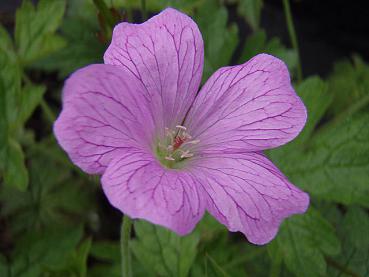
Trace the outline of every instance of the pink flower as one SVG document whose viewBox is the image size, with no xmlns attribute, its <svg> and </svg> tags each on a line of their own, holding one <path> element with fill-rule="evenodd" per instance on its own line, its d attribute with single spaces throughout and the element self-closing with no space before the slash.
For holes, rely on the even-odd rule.
<svg viewBox="0 0 369 277">
<path fill-rule="evenodd" d="M 197 25 L 187 16 L 173 9 L 169 8 L 142 24 L 121 23 L 115 27 L 112 41 L 104 56 L 105 64 L 90 65 L 75 72 L 66 82 L 63 92 L 63 109 L 54 126 L 54 131 L 58 141 L 74 163 L 87 173 L 102 174 L 102 184 L 104 192 L 112 205 L 133 218 L 141 218 L 166 227 L 181 235 L 191 232 L 206 210 L 230 230 L 243 232 L 251 243 L 262 244 L 269 242 L 276 234 L 282 220 L 293 214 L 306 212 L 309 202 L 308 195 L 292 185 L 282 173 L 263 155 L 262 150 L 273 148 L 287 143 L 297 136 L 306 122 L 306 109 L 292 88 L 288 71 L 284 63 L 273 56 L 261 54 L 241 65 L 221 68 L 215 72 L 198 93 L 203 68 L 203 41 Z"/>
</svg>

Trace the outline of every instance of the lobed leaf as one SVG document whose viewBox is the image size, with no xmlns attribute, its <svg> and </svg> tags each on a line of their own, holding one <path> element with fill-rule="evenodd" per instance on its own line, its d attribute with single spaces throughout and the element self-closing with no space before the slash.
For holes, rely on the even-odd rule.
<svg viewBox="0 0 369 277">
<path fill-rule="evenodd" d="M 306 277 L 324 275 L 326 271 L 326 264 L 324 255 L 337 255 L 340 251 L 340 242 L 335 234 L 334 229 L 314 208 L 310 207 L 309 211 L 305 214 L 292 217 L 283 223 L 276 240 L 279 248 L 283 256 L 283 259 L 288 269 L 293 272 L 297 276 L 308 276 Z"/>
<path fill-rule="evenodd" d="M 349 119 L 338 127 L 327 130 L 314 138 L 311 147 L 309 151 L 290 160 L 288 164 L 285 168 L 292 181 L 304 189 L 320 199 L 346 204 L 358 204 L 369 208 L 369 147 L 368 143 L 369 137 L 369 113 L 363 113 Z"/>
<path fill-rule="evenodd" d="M 234 24 L 228 25 L 228 13 L 225 7 L 218 5 L 216 1 L 212 0 L 207 0 L 194 16 L 194 20 L 198 25 L 203 37 L 205 50 L 203 81 L 206 81 L 214 71 L 221 67 L 229 64 L 231 60 L 233 53 L 237 46 L 238 42 L 238 27 Z"/>
<path fill-rule="evenodd" d="M 253 30 L 257 30 L 259 27 L 260 23 L 261 13 L 263 5 L 263 0 L 240 0 L 238 7 L 238 13 L 240 13 L 246 20 Z"/>
<path fill-rule="evenodd" d="M 15 38 L 15 42 L 20 59 L 23 65 L 27 65 L 38 59 L 46 56 L 53 52 L 57 51 L 65 46 L 65 41 L 61 36 L 54 34 L 61 22 L 65 9 L 66 4 L 64 0 L 40 0 L 36 9 L 29 0 L 24 0 L 21 7 L 16 11 Z"/>
<path fill-rule="evenodd" d="M 196 231 L 189 235 L 184 237 L 180 237 L 174 233 L 161 227 L 153 225 L 145 221 L 139 220 L 134 223 L 137 239 L 132 241 L 132 249 L 137 259 L 148 272 L 154 271 L 157 275 L 172 276 L 187 276 L 196 256 L 197 248 L 199 241 L 199 235 Z"/>
</svg>

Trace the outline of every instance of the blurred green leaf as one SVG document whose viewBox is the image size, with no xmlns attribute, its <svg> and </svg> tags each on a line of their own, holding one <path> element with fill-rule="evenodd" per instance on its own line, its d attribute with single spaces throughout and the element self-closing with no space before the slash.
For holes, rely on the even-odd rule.
<svg viewBox="0 0 369 277">
<path fill-rule="evenodd" d="M 21 190 L 25 190 L 28 184 L 28 172 L 25 166 L 25 158 L 22 150 L 19 144 L 14 140 L 10 139 L 7 145 L 6 150 L 6 158 L 4 174 L 4 183 L 11 187 L 16 187 Z"/>
<path fill-rule="evenodd" d="M 182 10 L 183 12 L 191 14 L 195 8 L 199 7 L 205 0 L 157 0 L 155 1 L 146 1 L 146 9 L 151 12 L 158 12 L 164 9 L 164 8 L 171 7 Z M 141 1 L 133 0 L 112 0 L 112 6 L 116 7 L 120 7 L 130 9 L 136 9 L 141 10 Z"/>
<path fill-rule="evenodd" d="M 61 29 L 61 33 L 66 41 L 67 46 L 34 64 L 32 66 L 39 69 L 50 71 L 58 71 L 59 76 L 63 78 L 70 74 L 77 69 L 90 64 L 102 62 L 103 53 L 107 47 L 103 42 L 99 41 L 98 35 L 99 29 L 97 15 L 92 2 L 80 1 L 71 1 L 71 5 L 67 11 L 67 18 L 63 22 Z M 77 12 L 83 10 L 83 13 Z"/>
<path fill-rule="evenodd" d="M 365 64 L 361 58 L 357 56 L 353 56 L 353 61 L 344 61 L 338 62 L 334 65 L 334 69 L 328 80 L 329 84 L 329 92 L 333 98 L 333 103 L 331 106 L 329 111 L 331 115 L 339 115 L 343 111 L 347 109 L 347 107 L 358 101 L 359 103 L 363 97 L 368 98 L 369 94 L 369 65 Z"/>
<path fill-rule="evenodd" d="M 46 87 L 41 85 L 37 86 L 28 84 L 22 90 L 22 103 L 21 105 L 19 117 L 20 125 L 23 125 L 28 119 L 32 114 L 41 101 L 46 90 Z"/>
<path fill-rule="evenodd" d="M 369 229 L 369 217 L 368 212 L 361 208 L 356 206 L 348 207 L 347 213 L 337 222 L 338 233 L 342 242 L 342 251 L 340 255 L 334 258 L 334 260 L 329 262 L 330 268 L 330 276 L 360 276 L 364 277 L 369 275 L 369 238 L 367 234 Z M 336 267 L 338 263 L 340 266 Z M 349 271 L 352 274 L 348 274 Z"/>
<path fill-rule="evenodd" d="M 70 169 L 50 158 L 55 156 L 54 152 L 61 151 L 57 145 L 41 144 L 40 147 L 48 150 L 44 152 L 31 149 L 29 157 L 30 159 L 30 185 L 27 192 L 20 192 L 10 187 L 3 187 L 0 191 L 0 199 L 2 203 L 1 215 L 11 219 L 10 224 L 14 232 L 17 233 L 27 230 L 42 229 L 51 226 L 64 226 L 73 225 L 87 219 L 89 212 L 95 203 L 90 200 L 94 187 L 90 184 L 83 183 L 72 175 Z"/>
<path fill-rule="evenodd" d="M 367 233 L 369 229 L 369 216 L 368 212 L 359 207 L 352 206 L 354 207 L 350 207 L 344 217 L 343 226 L 343 234 L 348 242 L 358 249 L 369 250 L 369 237 Z"/>
<path fill-rule="evenodd" d="M 199 25 L 204 41 L 205 53 L 203 80 L 206 81 L 210 75 L 218 69 L 223 66 L 229 65 L 234 51 L 238 43 L 238 27 L 234 24 L 228 25 L 228 13 L 225 7 L 221 6 L 214 0 L 207 0 L 198 10 L 194 17 L 195 22 Z"/>
<path fill-rule="evenodd" d="M 253 30 L 257 30 L 259 27 L 260 22 L 261 12 L 263 5 L 263 0 L 240 0 L 238 7 L 238 13 L 245 17 L 246 20 Z"/>
<path fill-rule="evenodd" d="M 66 266 L 69 256 L 75 249 L 83 234 L 81 225 L 80 227 L 68 228 L 61 228 L 61 227 L 45 230 L 42 232 L 26 232 L 18 243 L 14 255 L 14 262 L 12 263 L 11 270 L 12 276 L 23 276 L 27 277 L 40 276 L 47 271 L 60 269 Z"/>
<path fill-rule="evenodd" d="M 7 126 L 12 130 L 16 129 L 16 124 L 18 113 L 19 108 L 21 104 L 21 69 L 17 61 L 17 57 L 14 51 L 13 44 L 9 35 L 4 28 L 0 24 L 0 69 L 1 67 L 0 76 L 0 93 L 2 98 L 5 103 L 1 105 L 5 105 L 5 110 L 1 110 L 6 112 L 6 116 Z M 10 132 L 12 131 L 8 130 Z"/>
<path fill-rule="evenodd" d="M 90 255 L 96 260 L 100 261 L 93 266 L 89 268 L 88 272 L 88 276 L 94 276 L 98 277 L 103 276 L 121 277 L 121 261 L 120 246 L 119 242 L 115 241 L 94 241 L 91 248 Z M 137 267 L 134 267 L 135 277 L 137 274 Z"/>
<path fill-rule="evenodd" d="M 76 263 L 76 267 L 78 274 L 79 272 L 78 276 L 85 277 L 83 276 L 87 276 L 87 260 L 89 252 L 91 248 L 92 241 L 90 237 L 83 242 L 82 243 L 77 250 L 77 251 L 74 256 Z"/>
<path fill-rule="evenodd" d="M 325 274 L 326 270 L 326 264 L 324 255 L 337 255 L 340 251 L 340 242 L 334 232 L 334 228 L 320 215 L 318 211 L 310 207 L 308 212 L 302 215 L 296 215 L 286 220 L 282 225 L 276 239 L 278 246 L 283 256 L 284 261 L 289 270 L 293 272 L 297 276 L 321 276 Z"/>
<path fill-rule="evenodd" d="M 135 231 L 137 238 L 131 242 L 132 249 L 137 259 L 148 272 L 163 276 L 187 276 L 194 260 L 196 256 L 198 241 L 199 243 L 199 234 L 196 232 L 186 236 L 180 237 L 174 233 L 168 230 L 141 220 L 139 220 L 134 222 Z"/>
<path fill-rule="evenodd" d="M 93 242 L 91 250 L 91 256 L 95 257 L 95 258 L 107 261 L 112 261 L 119 262 L 120 260 L 120 247 L 119 243 L 110 241 L 96 241 L 98 242 Z"/>
<path fill-rule="evenodd" d="M 241 64 L 250 59 L 254 56 L 261 53 L 267 53 L 277 57 L 283 60 L 288 66 L 291 71 L 295 71 L 297 66 L 297 54 L 293 49 L 289 49 L 283 46 L 279 38 L 275 37 L 269 40 L 267 38 L 265 31 L 260 30 L 255 32 L 246 39 L 244 47 L 241 55 L 239 60 Z"/>
<path fill-rule="evenodd" d="M 23 64 L 27 65 L 34 61 L 60 49 L 65 46 L 65 41 L 61 36 L 54 34 L 61 22 L 65 9 L 65 0 L 40 0 L 36 9 L 29 0 L 24 0 L 21 7 L 16 11 L 15 37 L 15 41 L 20 59 Z"/>
<path fill-rule="evenodd" d="M 47 273 L 49 276 L 58 277 L 70 276 L 83 277 L 87 276 L 87 260 L 88 256 L 91 246 L 91 237 L 83 241 L 77 248 L 70 251 L 69 255 L 65 258 L 64 263 L 62 263 L 57 267 L 52 268 L 54 269 L 47 269 Z"/>
<path fill-rule="evenodd" d="M 258 264 L 254 261 L 264 254 L 265 254 L 265 249 L 249 244 L 244 236 L 234 234 L 233 239 L 226 227 L 218 222 L 213 217 L 206 213 L 205 215 L 196 228 L 197 231 L 201 232 L 201 240 L 198 249 L 198 254 L 194 264 L 191 269 L 191 276 L 224 276 L 224 273 L 233 276 L 265 276 L 267 267 L 264 264 L 264 260 L 258 260 Z"/>
</svg>

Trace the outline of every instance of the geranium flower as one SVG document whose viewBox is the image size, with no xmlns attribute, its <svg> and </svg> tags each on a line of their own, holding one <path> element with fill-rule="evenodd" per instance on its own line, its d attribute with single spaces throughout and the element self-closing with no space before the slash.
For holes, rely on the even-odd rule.
<svg viewBox="0 0 369 277">
<path fill-rule="evenodd" d="M 293 214 L 306 212 L 309 201 L 308 195 L 292 185 L 282 173 L 263 155 L 262 150 L 273 148 L 289 142 L 298 135 L 306 122 L 306 109 L 292 88 L 287 68 L 281 60 L 266 54 L 260 54 L 241 65 L 219 68 L 198 92 L 202 75 L 204 54 L 203 42 L 200 31 L 191 18 L 173 9 L 169 8 L 142 24 L 121 23 L 115 27 L 111 43 L 104 56 L 104 64 L 91 65 L 74 72 L 66 82 L 63 92 L 63 109 L 54 126 L 54 131 L 58 141 L 74 163 L 87 173 L 102 174 L 102 187 L 110 203 L 125 214 L 133 218 L 141 218 L 166 227 L 181 235 L 191 232 L 206 210 L 231 231 L 239 231 L 245 234 L 249 241 L 258 244 L 265 244 L 274 237 L 282 220 Z"/>
</svg>

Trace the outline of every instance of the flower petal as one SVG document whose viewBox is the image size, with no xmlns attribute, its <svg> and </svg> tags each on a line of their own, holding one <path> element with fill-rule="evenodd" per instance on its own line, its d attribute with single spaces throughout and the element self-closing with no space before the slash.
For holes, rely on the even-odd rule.
<svg viewBox="0 0 369 277">
<path fill-rule="evenodd" d="M 207 210 L 231 231 L 240 231 L 247 237 L 250 242 L 257 244 L 265 244 L 274 238 L 283 219 L 293 214 L 306 212 L 309 202 L 309 196 L 291 184 L 283 174 L 261 153 L 246 153 L 242 154 L 211 155 L 197 160 L 196 166 L 194 166 L 193 173 L 206 192 L 207 196 Z"/>
<path fill-rule="evenodd" d="M 103 189 L 108 199 L 112 205 L 126 214 L 133 218 L 141 218 L 166 227 L 176 232 L 181 235 L 191 232 L 204 213 L 204 205 L 203 194 L 194 182 L 191 176 L 185 172 L 165 169 L 150 155 L 139 152 L 127 153 L 112 161 L 101 179 L 102 183 Z"/>
<path fill-rule="evenodd" d="M 156 126 L 164 131 L 164 127 L 173 128 L 176 124 L 181 124 L 198 90 L 201 79 L 203 66 L 203 41 L 199 30 L 195 22 L 188 16 L 172 8 L 168 8 L 142 24 L 121 23 L 114 28 L 112 41 L 104 56 L 105 64 L 119 65 L 128 69 L 139 79 L 153 97 L 155 108 L 162 115 L 156 121 Z"/>
<path fill-rule="evenodd" d="M 149 108 L 148 100 L 143 87 L 139 80 L 126 69 L 110 65 L 92 65 L 77 71 L 67 80 L 63 90 L 63 109 L 54 125 L 54 132 L 59 143 L 68 154 L 72 161 L 83 170 L 92 174 L 99 174 L 103 173 L 110 160 L 123 150 L 133 147 L 149 148 L 152 140 L 154 130 L 153 117 Z"/>
<path fill-rule="evenodd" d="M 215 152 L 228 153 L 257 151 L 279 146 L 288 142 L 297 136 L 302 129 L 306 121 L 306 110 L 304 105 L 292 88 L 287 67 L 281 60 L 266 54 L 260 54 L 242 65 L 221 68 L 211 76 L 200 92 L 186 120 L 185 125 L 189 129 L 192 136 L 201 141 L 198 147 L 205 152 Z"/>
</svg>

